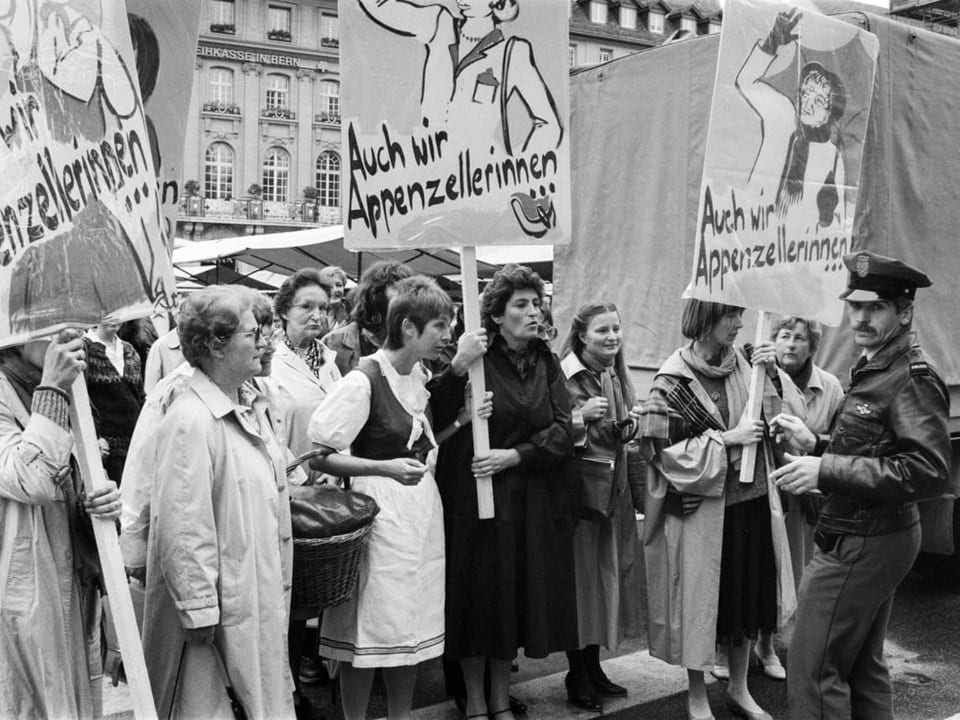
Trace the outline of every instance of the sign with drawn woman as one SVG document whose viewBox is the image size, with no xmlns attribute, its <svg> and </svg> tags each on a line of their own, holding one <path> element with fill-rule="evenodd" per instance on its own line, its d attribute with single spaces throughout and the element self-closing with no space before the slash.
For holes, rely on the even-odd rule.
<svg viewBox="0 0 960 720">
<path fill-rule="evenodd" d="M 568 243 L 570 216 L 567 65 L 567 8 L 554 0 L 353 0 L 341 3 L 344 206 L 347 245 L 358 248 L 461 246 L 520 243 Z"/>
<path fill-rule="evenodd" d="M 172 267 L 161 238 L 160 205 L 148 131 L 139 92 L 124 4 L 110 0 L 8 0 L 0 22 L 0 160 L 5 179 L 0 188 L 0 343 L 17 344 L 65 326 L 89 326 L 111 313 L 121 320 L 146 315 L 154 305 L 169 304 L 175 291 Z"/>
<path fill-rule="evenodd" d="M 693 272 L 686 296 L 819 319 L 835 325 L 840 319 L 836 299 L 845 287 L 846 271 L 840 259 L 853 250 L 852 233 L 862 150 L 870 108 L 878 46 L 876 37 L 852 24 L 787 5 L 756 0 L 731 0 L 726 6 L 700 198 Z"/>
</svg>

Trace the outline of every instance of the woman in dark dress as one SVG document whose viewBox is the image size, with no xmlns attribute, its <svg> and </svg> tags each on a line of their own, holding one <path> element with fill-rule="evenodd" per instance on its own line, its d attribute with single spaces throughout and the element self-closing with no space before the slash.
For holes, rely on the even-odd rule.
<svg viewBox="0 0 960 720">
<path fill-rule="evenodd" d="M 493 392 L 493 414 L 489 421 L 490 453 L 475 458 L 471 429 L 462 428 L 441 447 L 436 470 L 444 506 L 447 554 L 446 657 L 461 662 L 467 686 L 467 717 L 495 717 L 511 720 L 508 689 L 511 662 L 522 646 L 526 656 L 537 658 L 578 647 L 573 548 L 573 536 L 578 507 L 577 478 L 571 463 L 573 449 L 570 405 L 559 361 L 538 336 L 543 283 L 528 267 L 509 265 L 495 274 L 482 299 L 481 316 L 490 338 L 489 349 L 483 359 L 487 390 Z M 437 428 L 451 423 L 462 404 L 466 379 L 454 364 L 432 387 L 431 403 Z M 478 520 L 476 481 L 477 476 L 493 475 L 495 518 Z M 490 699 L 484 699 L 484 673 L 489 667 Z"/>
</svg>

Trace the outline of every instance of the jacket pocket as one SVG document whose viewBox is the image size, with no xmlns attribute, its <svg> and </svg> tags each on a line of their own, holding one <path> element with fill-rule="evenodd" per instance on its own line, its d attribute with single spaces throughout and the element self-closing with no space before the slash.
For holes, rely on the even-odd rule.
<svg viewBox="0 0 960 720">
<path fill-rule="evenodd" d="M 32 539 L 28 537 L 16 537 L 0 604 L 0 610 L 4 615 L 21 617 L 26 616 L 34 603 L 35 587 L 35 565 L 32 555 Z"/>
<path fill-rule="evenodd" d="M 833 434 L 830 451 L 837 454 L 861 454 L 874 455 L 884 430 L 884 426 L 879 422 L 864 418 L 843 411 Z"/>
</svg>

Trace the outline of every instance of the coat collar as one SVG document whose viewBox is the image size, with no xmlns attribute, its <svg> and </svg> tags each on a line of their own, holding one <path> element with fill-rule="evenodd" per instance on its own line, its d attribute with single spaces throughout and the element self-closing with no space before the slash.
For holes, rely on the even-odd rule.
<svg viewBox="0 0 960 720">
<path fill-rule="evenodd" d="M 503 33 L 498 27 L 485 36 L 461 60 L 459 57 L 459 43 L 454 43 L 449 46 L 450 55 L 455 69 L 455 76 L 459 75 L 466 67 L 480 60 L 486 56 L 487 51 L 504 41 Z"/>
<path fill-rule="evenodd" d="M 197 368 L 191 378 L 189 385 L 207 407 L 215 418 L 220 419 L 235 411 L 237 406 L 212 380 L 203 370 Z M 240 387 L 240 399 L 251 406 L 259 395 L 253 388 L 246 383 Z"/>
<path fill-rule="evenodd" d="M 888 368 L 894 361 L 911 347 L 915 341 L 915 335 L 912 331 L 908 330 L 903 332 L 891 339 L 883 346 L 858 370 L 853 374 L 858 374 L 864 371 L 882 370 Z"/>
<path fill-rule="evenodd" d="M 571 378 L 580 373 L 585 371 L 589 372 L 589 370 L 582 362 L 575 352 L 569 352 L 561 361 L 561 368 L 566 378 Z"/>
</svg>

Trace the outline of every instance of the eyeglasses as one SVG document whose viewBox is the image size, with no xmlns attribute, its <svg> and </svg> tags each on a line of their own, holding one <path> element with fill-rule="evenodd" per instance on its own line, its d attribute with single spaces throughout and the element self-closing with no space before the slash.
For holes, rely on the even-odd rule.
<svg viewBox="0 0 960 720">
<path fill-rule="evenodd" d="M 259 326 L 253 330 L 240 332 L 235 332 L 229 337 L 240 336 L 252 336 L 256 345 L 258 345 L 262 342 L 269 343 L 272 339 L 272 334 L 265 337 L 261 326 Z"/>
</svg>

